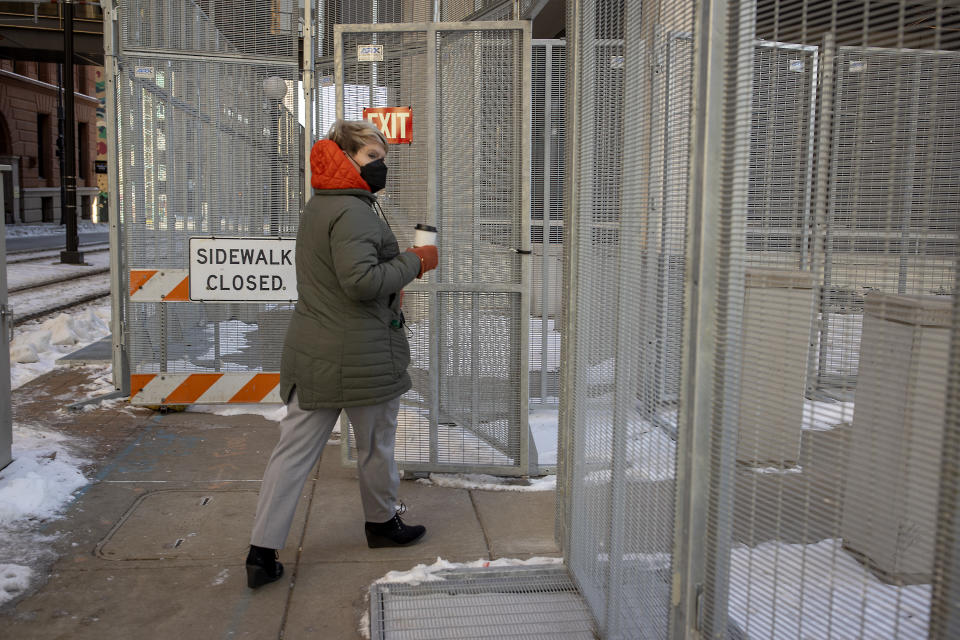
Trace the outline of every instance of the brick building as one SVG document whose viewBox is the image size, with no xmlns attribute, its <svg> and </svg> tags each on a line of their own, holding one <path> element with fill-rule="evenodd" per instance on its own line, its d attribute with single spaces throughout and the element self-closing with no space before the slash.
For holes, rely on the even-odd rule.
<svg viewBox="0 0 960 640">
<path fill-rule="evenodd" d="M 12 165 L 13 172 L 4 176 L 6 219 L 8 224 L 25 222 L 60 221 L 60 163 L 57 155 L 58 123 L 57 92 L 57 63 L 0 60 L 0 163 Z M 77 200 L 78 213 L 84 218 L 90 218 L 99 193 L 94 162 L 97 156 L 97 101 L 95 83 L 96 67 L 77 65 L 75 69 L 75 93 Z"/>
</svg>

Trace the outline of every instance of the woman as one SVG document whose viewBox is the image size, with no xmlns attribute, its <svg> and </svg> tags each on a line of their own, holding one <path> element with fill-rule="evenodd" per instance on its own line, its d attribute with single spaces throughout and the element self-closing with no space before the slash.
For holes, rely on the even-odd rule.
<svg viewBox="0 0 960 640">
<path fill-rule="evenodd" d="M 397 508 L 398 471 L 393 456 L 400 396 L 412 387 L 407 370 L 410 357 L 400 309 L 403 286 L 437 266 L 438 256 L 436 246 L 411 248 L 402 253 L 385 219 L 375 211 L 375 193 L 385 186 L 387 143 L 382 133 L 368 121 L 336 121 L 326 138 L 314 144 L 310 157 L 314 194 L 303 210 L 296 245 L 297 303 L 285 337 L 281 365 L 280 392 L 288 411 L 280 425 L 281 435 L 264 473 L 246 567 L 250 589 L 278 580 L 284 572 L 276 551 L 284 545 L 304 483 L 321 454 L 342 409 L 346 411 L 352 425 L 358 451 L 358 473 L 369 547 L 409 545 L 423 536 L 426 527 L 405 525 Z"/>
</svg>

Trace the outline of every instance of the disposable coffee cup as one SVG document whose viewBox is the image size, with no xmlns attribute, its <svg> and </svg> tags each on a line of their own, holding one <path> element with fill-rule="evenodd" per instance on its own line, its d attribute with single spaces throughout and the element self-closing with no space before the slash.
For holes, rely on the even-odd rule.
<svg viewBox="0 0 960 640">
<path fill-rule="evenodd" d="M 417 224 L 415 227 L 414 246 L 419 247 L 429 245 L 436 245 L 437 228 L 433 226 L 424 224 Z"/>
</svg>

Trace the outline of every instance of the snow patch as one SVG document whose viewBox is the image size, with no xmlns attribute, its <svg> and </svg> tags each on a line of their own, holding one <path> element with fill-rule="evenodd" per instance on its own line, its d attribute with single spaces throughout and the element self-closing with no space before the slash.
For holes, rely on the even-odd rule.
<svg viewBox="0 0 960 640">
<path fill-rule="evenodd" d="M 286 416 L 287 410 L 285 405 L 269 404 L 242 404 L 220 405 L 199 404 L 187 406 L 186 412 L 206 413 L 221 416 L 254 415 L 259 415 L 268 420 L 276 422 L 280 421 Z"/>
<path fill-rule="evenodd" d="M 529 412 L 529 428 L 534 440 L 537 452 L 537 462 L 541 465 L 557 465 L 559 409 L 539 409 Z"/>
<path fill-rule="evenodd" d="M 499 477 L 485 474 L 453 474 L 431 473 L 429 479 L 420 479 L 416 481 L 421 484 L 450 488 L 478 490 L 499 491 L 533 492 L 538 491 L 552 491 L 556 489 L 556 476 L 552 475 L 539 478 L 532 478 L 526 483 L 520 479 Z"/>
<path fill-rule="evenodd" d="M 73 456 L 66 450 L 70 440 L 61 434 L 17 425 L 14 429 L 13 446 L 13 462 L 0 472 L 0 526 L 8 525 L 16 521 L 26 519 L 41 520 L 55 516 L 71 499 L 74 491 L 88 483 L 79 467 L 87 461 Z"/>
<path fill-rule="evenodd" d="M 616 365 L 616 358 L 610 358 L 598 364 L 587 367 L 586 376 L 586 383 L 589 385 L 604 385 L 611 384 L 615 381 Z"/>
<path fill-rule="evenodd" d="M 803 429 L 811 431 L 825 431 L 832 430 L 845 423 L 852 423 L 855 406 L 854 402 L 830 402 L 806 400 L 803 411 Z"/>
<path fill-rule="evenodd" d="M 25 237 L 65 235 L 65 226 L 58 223 L 45 223 L 27 224 L 20 223 L 5 225 L 6 238 Z M 77 229 L 78 233 L 86 233 L 109 232 L 109 225 L 105 223 L 94 223 L 88 220 L 77 220 Z"/>
<path fill-rule="evenodd" d="M 921 639 L 927 637 L 931 592 L 931 585 L 894 586 L 880 582 L 872 573 L 842 549 L 841 540 L 826 539 L 815 544 L 764 543 L 752 548 L 736 547 L 732 550 L 729 613 L 746 635 L 753 638 L 820 638 Z"/>
<path fill-rule="evenodd" d="M 56 536 L 38 534 L 38 523 L 54 518 L 73 500 L 73 493 L 88 482 L 79 468 L 87 461 L 70 451 L 76 442 L 62 433 L 15 423 L 13 430 L 13 461 L 0 472 L 0 584 L 0 604 L 24 594 L 36 577 L 46 574 L 44 568 L 57 557 L 50 547 Z"/>
<path fill-rule="evenodd" d="M 497 568 L 501 567 L 562 564 L 562 558 L 548 557 L 534 557 L 524 560 L 508 558 L 502 558 L 494 560 L 479 559 L 475 561 L 463 563 L 450 562 L 439 557 L 432 565 L 419 564 L 406 571 L 391 571 L 373 583 L 378 584 L 400 584 L 417 585 L 424 582 L 441 581 L 446 577 L 437 574 L 443 571 L 470 568 Z"/>
<path fill-rule="evenodd" d="M 230 574 L 228 569 L 224 569 L 220 571 L 212 583 L 213 586 L 218 586 L 224 583 Z"/>
<path fill-rule="evenodd" d="M 55 317 L 39 322 L 29 322 L 17 329 L 16 335 L 10 345 L 11 375 L 11 385 L 13 390 L 33 379 L 54 369 L 59 358 L 110 335 L 110 323 L 111 312 L 109 303 L 100 302 L 95 305 L 86 306 L 71 313 L 62 313 Z"/>
<path fill-rule="evenodd" d="M 12 564 L 0 564 L 0 605 L 24 593 L 29 587 L 33 575 L 33 571 L 30 567 Z"/>
<path fill-rule="evenodd" d="M 802 474 L 803 470 L 803 466 L 786 467 L 778 467 L 774 466 L 762 467 L 750 467 L 750 470 L 759 474 L 774 474 L 778 475 L 795 474 Z"/>
</svg>

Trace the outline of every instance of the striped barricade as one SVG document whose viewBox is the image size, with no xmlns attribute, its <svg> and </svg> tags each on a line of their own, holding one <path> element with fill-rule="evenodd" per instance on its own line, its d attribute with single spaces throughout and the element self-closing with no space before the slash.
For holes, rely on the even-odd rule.
<svg viewBox="0 0 960 640">
<path fill-rule="evenodd" d="M 131 269 L 129 273 L 129 282 L 130 302 L 189 302 L 189 269 Z"/>
<path fill-rule="evenodd" d="M 183 373 L 131 374 L 131 382 L 130 403 L 137 405 L 167 405 L 245 403 L 281 403 L 279 391 L 280 373 L 259 373 L 232 372 L 228 373 Z"/>
</svg>

